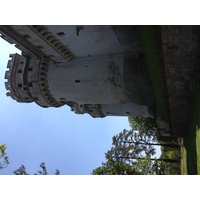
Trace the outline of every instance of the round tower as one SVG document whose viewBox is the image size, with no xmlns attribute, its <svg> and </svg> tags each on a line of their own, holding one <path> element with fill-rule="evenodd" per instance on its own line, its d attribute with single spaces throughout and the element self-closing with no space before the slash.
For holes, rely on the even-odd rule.
<svg viewBox="0 0 200 200">
<path fill-rule="evenodd" d="M 39 105 L 43 107 L 48 107 L 52 106 L 55 107 L 59 107 L 63 105 L 63 103 L 57 102 L 51 94 L 49 90 L 47 77 L 48 75 L 48 65 L 49 59 L 42 57 L 29 57 L 23 56 L 16 54 L 10 54 L 11 60 L 8 61 L 8 70 L 5 74 L 5 79 L 9 80 L 5 83 L 6 89 L 10 91 L 6 93 L 8 97 L 9 96 L 15 100 L 19 102 L 25 102 L 27 103 L 35 101 Z"/>
<path fill-rule="evenodd" d="M 27 55 L 10 54 L 11 59 L 8 63 L 8 70 L 5 75 L 5 77 L 8 81 L 6 83 L 6 89 L 10 91 L 6 94 L 19 102 L 34 102 L 43 107 L 59 107 L 66 104 L 70 106 L 72 111 L 78 114 L 88 113 L 94 117 L 117 116 L 152 116 L 149 112 L 148 105 L 138 103 L 139 101 L 139 96 L 134 99 L 130 99 L 125 86 L 126 80 L 124 76 L 124 57 L 122 54 L 112 55 L 113 57 L 99 56 L 77 59 L 75 59 L 68 64 L 67 65 L 59 66 L 45 56 L 41 57 L 30 57 Z M 138 87 L 142 87 L 139 84 Z"/>
</svg>

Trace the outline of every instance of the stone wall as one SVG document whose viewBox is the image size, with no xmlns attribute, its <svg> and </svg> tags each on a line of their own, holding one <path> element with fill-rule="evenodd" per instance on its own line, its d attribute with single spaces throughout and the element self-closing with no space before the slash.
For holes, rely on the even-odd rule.
<svg viewBox="0 0 200 200">
<path fill-rule="evenodd" d="M 199 60 L 200 50 L 199 46 L 200 42 L 200 26 L 161 26 L 162 34 L 162 40 L 164 59 L 165 71 L 167 86 L 170 109 L 170 117 L 171 125 L 173 136 L 179 136 L 188 133 L 189 124 L 190 120 L 192 104 L 194 100 L 195 91 L 191 87 L 192 81 L 196 81 L 200 80 L 200 64 Z"/>
</svg>

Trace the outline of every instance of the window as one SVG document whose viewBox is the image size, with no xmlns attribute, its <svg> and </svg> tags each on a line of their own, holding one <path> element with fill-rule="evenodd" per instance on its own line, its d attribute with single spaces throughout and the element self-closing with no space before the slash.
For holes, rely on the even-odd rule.
<svg viewBox="0 0 200 200">
<path fill-rule="evenodd" d="M 66 34 L 63 32 L 58 32 L 57 35 L 60 36 L 64 36 Z"/>
<path fill-rule="evenodd" d="M 36 47 L 39 49 L 43 49 L 44 47 L 40 45 Z"/>
</svg>

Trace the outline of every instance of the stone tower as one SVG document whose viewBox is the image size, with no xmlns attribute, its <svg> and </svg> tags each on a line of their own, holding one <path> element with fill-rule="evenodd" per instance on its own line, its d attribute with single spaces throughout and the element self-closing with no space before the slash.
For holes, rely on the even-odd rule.
<svg viewBox="0 0 200 200">
<path fill-rule="evenodd" d="M 12 26 L 0 26 L 0 32 L 5 40 L 13 44 L 22 51 L 22 55 L 14 54 L 10 55 L 11 59 L 8 62 L 8 70 L 5 74 L 7 95 L 19 102 L 34 102 L 43 107 L 59 107 L 65 105 L 70 106 L 72 111 L 78 114 L 88 113 L 93 117 L 118 116 L 140 116 L 153 117 L 155 101 L 148 72 L 147 65 L 139 35 L 136 26 L 71 26 L 46 25 L 48 26 L 34 25 L 27 26 L 21 25 L 16 25 Z"/>
</svg>

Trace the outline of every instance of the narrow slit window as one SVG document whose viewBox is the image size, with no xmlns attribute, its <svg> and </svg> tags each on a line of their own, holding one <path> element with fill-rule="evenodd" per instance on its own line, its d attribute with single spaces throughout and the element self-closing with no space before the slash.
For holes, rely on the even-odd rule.
<svg viewBox="0 0 200 200">
<path fill-rule="evenodd" d="M 31 38 L 31 36 L 27 34 L 22 36 L 26 39 Z"/>
<path fill-rule="evenodd" d="M 75 80 L 75 83 L 80 83 L 82 81 L 78 80 Z"/>
<path fill-rule="evenodd" d="M 40 45 L 36 47 L 39 49 L 43 49 L 44 47 Z"/>
<path fill-rule="evenodd" d="M 66 34 L 63 32 L 58 32 L 57 35 L 60 36 L 64 36 Z"/>
</svg>

